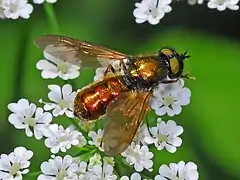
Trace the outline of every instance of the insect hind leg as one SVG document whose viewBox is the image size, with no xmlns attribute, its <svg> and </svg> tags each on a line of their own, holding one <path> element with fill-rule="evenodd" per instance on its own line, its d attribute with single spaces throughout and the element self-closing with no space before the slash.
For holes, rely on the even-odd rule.
<svg viewBox="0 0 240 180">
<path fill-rule="evenodd" d="M 153 137 L 152 133 L 150 131 L 150 127 L 151 129 L 149 122 L 149 118 L 150 112 L 151 110 L 149 106 L 146 108 L 146 123 L 148 132 L 151 137 Z"/>
</svg>

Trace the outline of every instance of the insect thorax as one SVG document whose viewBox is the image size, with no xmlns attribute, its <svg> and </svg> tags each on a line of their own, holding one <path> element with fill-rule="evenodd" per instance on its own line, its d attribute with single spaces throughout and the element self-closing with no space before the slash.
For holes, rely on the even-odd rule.
<svg viewBox="0 0 240 180">
<path fill-rule="evenodd" d="M 144 56 L 140 57 L 136 57 L 129 60 L 129 66 L 127 70 L 127 72 L 123 78 L 127 85 L 130 89 L 139 90 L 144 90 L 148 91 L 155 87 L 162 79 L 166 78 L 168 71 L 166 66 L 163 61 L 159 60 L 156 56 Z"/>
</svg>

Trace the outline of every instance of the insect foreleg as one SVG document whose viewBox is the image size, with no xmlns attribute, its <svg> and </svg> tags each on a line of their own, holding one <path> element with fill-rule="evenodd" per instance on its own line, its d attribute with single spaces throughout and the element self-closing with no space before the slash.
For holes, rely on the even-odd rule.
<svg viewBox="0 0 240 180">
<path fill-rule="evenodd" d="M 125 75 L 126 73 L 127 75 L 127 67 L 124 61 L 125 60 L 120 60 L 120 66 L 123 70 Z"/>
</svg>

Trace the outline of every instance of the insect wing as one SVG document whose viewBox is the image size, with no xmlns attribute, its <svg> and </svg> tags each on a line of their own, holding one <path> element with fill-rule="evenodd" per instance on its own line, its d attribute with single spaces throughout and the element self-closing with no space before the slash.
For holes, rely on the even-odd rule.
<svg viewBox="0 0 240 180">
<path fill-rule="evenodd" d="M 114 156 L 124 151 L 129 145 L 134 137 L 144 115 L 151 93 L 149 92 L 144 92 L 130 91 L 128 92 L 124 92 L 121 94 L 110 103 L 107 109 L 106 116 L 106 120 L 104 130 L 103 139 L 103 143 L 104 149 L 106 154 L 110 156 Z"/>
<path fill-rule="evenodd" d="M 46 35 L 40 37 L 36 39 L 35 44 L 39 47 L 44 51 L 54 57 L 63 61 L 66 61 L 72 64 L 88 68 L 88 67 L 92 67 L 96 68 L 101 66 L 106 67 L 110 62 L 110 61 L 126 59 L 128 56 L 114 50 L 109 49 L 105 47 L 92 44 L 87 42 L 74 39 L 69 37 L 53 35 Z"/>
</svg>

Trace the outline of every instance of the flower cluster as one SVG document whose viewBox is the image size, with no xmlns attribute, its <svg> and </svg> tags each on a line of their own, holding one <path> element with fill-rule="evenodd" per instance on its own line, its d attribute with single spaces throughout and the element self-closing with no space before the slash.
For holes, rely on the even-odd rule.
<svg viewBox="0 0 240 180">
<path fill-rule="evenodd" d="M 34 137 L 38 140 L 43 139 L 45 145 L 52 154 L 50 159 L 41 163 L 41 174 L 36 178 L 39 180 L 56 179 L 67 179 L 72 180 L 91 179 L 96 180 L 101 179 L 112 180 L 119 179 L 123 180 L 132 179 L 137 180 L 149 178 L 158 180 L 162 179 L 197 180 L 198 176 L 197 166 L 192 162 L 186 162 L 170 163 L 169 166 L 163 165 L 159 167 L 159 174 L 152 175 L 151 177 L 146 177 L 144 171 L 152 172 L 155 164 L 155 155 L 151 150 L 161 151 L 165 150 L 171 153 L 175 153 L 182 144 L 181 134 L 183 133 L 183 127 L 179 125 L 173 120 L 165 120 L 160 116 L 167 115 L 172 117 L 181 113 L 182 107 L 190 104 L 191 91 L 184 86 L 184 81 L 181 79 L 175 83 L 163 85 L 156 87 L 150 100 L 149 105 L 156 112 L 156 118 L 150 127 L 148 124 L 142 123 L 139 127 L 132 141 L 126 149 L 119 156 L 113 157 L 109 157 L 105 156 L 103 138 L 104 130 L 102 125 L 91 123 L 77 123 L 74 118 L 73 107 L 73 100 L 76 94 L 70 80 L 76 78 L 80 75 L 79 71 L 80 67 L 64 62 L 44 52 L 45 59 L 39 61 L 36 66 L 41 72 L 42 79 L 51 79 L 60 78 L 66 83 L 62 86 L 52 84 L 47 86 L 49 87 L 48 100 L 39 99 L 40 107 L 26 99 L 22 98 L 17 102 L 8 104 L 8 108 L 11 112 L 8 119 L 11 124 L 18 130 L 24 129 L 27 137 Z M 29 172 L 30 160 L 34 153 L 23 147 L 17 147 L 10 155 L 2 154 L 0 158 L 0 180 L 12 179 L 21 180 L 23 175 Z M 106 67 L 96 69 L 96 74 L 94 80 L 100 81 L 106 75 L 111 72 L 106 73 Z M 119 61 L 111 64 L 117 73 L 123 74 Z M 77 149 L 76 156 L 70 156 L 67 151 L 73 146 Z M 123 174 L 123 171 L 118 169 L 120 167 L 128 168 L 135 172 L 131 174 Z M 66 118 L 69 123 L 66 127 L 58 121 L 58 117 Z M 57 154 L 61 152 L 63 156 Z"/>
<path fill-rule="evenodd" d="M 143 0 L 139 3 L 135 3 L 136 8 L 133 12 L 133 16 L 134 15 L 136 19 L 135 18 L 136 23 L 143 23 L 147 21 L 151 24 L 154 25 L 158 24 L 163 17 L 164 17 L 165 13 L 169 13 L 172 9 L 170 5 L 170 4 L 174 2 L 175 1 L 169 0 Z M 206 0 L 208 8 L 215 9 L 222 11 L 228 8 L 228 9 L 233 10 L 238 10 L 239 8 L 239 0 Z M 188 0 L 189 5 L 199 4 L 203 4 L 204 0 Z"/>
<path fill-rule="evenodd" d="M 33 11 L 33 5 L 26 0 L 0 0 L 0 18 L 5 19 L 17 19 L 21 17 L 21 18 L 26 19 L 30 18 L 30 15 Z M 33 3 L 38 4 L 42 4 L 45 0 L 33 0 Z M 46 0 L 46 2 L 50 3 L 54 3 L 58 0 Z"/>
<path fill-rule="evenodd" d="M 143 0 L 140 2 L 135 3 L 136 8 L 134 9 L 133 14 L 135 18 L 136 23 L 143 23 L 147 21 L 151 24 L 154 25 L 158 24 L 165 14 L 171 12 L 172 9 L 170 5 L 173 3 L 173 0 Z M 0 19 L 16 19 L 21 18 L 26 19 L 30 18 L 30 15 L 33 11 L 33 5 L 26 0 L 0 0 Z M 223 11 L 227 9 L 234 10 L 239 10 L 239 0 L 206 0 L 207 6 L 212 9 L 216 9 L 220 11 Z M 39 65 L 40 69 L 47 65 L 49 69 L 47 69 L 51 71 L 57 76 L 63 76 L 64 68 L 60 72 L 56 72 L 56 66 L 47 64 L 43 60 Z M 58 0 L 33 0 L 33 4 L 41 4 L 45 2 L 50 3 L 54 3 Z M 205 0 L 188 0 L 189 5 L 199 4 L 203 4 Z M 50 74 L 45 71 L 42 76 L 46 78 L 53 78 L 48 76 L 55 76 Z M 71 74 L 70 77 L 63 77 L 69 79 L 73 78 L 75 76 L 79 76 L 76 74 Z M 101 68 L 97 70 L 100 74 L 104 71 Z M 98 79 L 98 72 L 95 78 L 93 79 Z M 66 66 L 63 62 L 61 65 Z M 74 71 L 75 67 L 71 70 Z"/>
<path fill-rule="evenodd" d="M 32 157 L 33 156 L 33 152 L 23 147 L 18 147 L 14 149 L 14 152 L 11 152 L 9 155 L 5 154 L 1 154 L 0 159 L 0 179 L 3 180 L 15 179 L 19 180 L 22 179 L 22 175 L 25 174 L 27 174 L 29 171 L 30 162 L 29 161 Z"/>
</svg>

